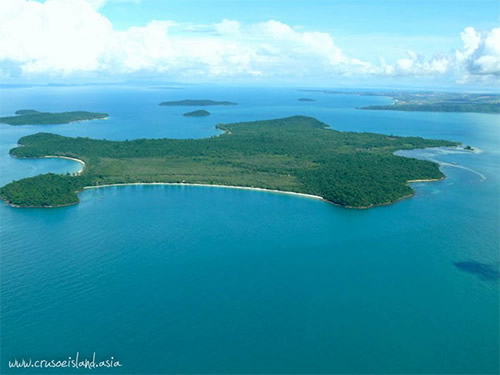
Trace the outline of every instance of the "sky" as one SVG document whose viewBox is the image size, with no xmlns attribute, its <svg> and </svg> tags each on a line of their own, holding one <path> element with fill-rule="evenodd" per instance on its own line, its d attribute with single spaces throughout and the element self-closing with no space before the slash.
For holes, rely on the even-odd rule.
<svg viewBox="0 0 500 375">
<path fill-rule="evenodd" d="M 475 89 L 499 91 L 500 83 L 500 0 L 206 0 L 0 0 L 0 83 L 58 83 L 142 81 L 263 85 L 292 85 L 304 87 L 377 87 Z"/>
</svg>

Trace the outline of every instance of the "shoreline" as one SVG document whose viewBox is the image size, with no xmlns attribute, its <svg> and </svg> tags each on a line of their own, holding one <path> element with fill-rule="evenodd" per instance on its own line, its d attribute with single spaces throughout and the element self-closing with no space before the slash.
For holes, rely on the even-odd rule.
<svg viewBox="0 0 500 375">
<path fill-rule="evenodd" d="M 143 182 L 138 182 L 136 183 L 125 183 L 107 184 L 91 186 L 87 186 L 83 188 L 83 190 L 103 188 L 107 187 L 130 186 L 145 186 L 149 185 L 166 186 L 187 186 L 208 187 L 234 189 L 257 191 L 291 195 L 298 196 L 306 198 L 326 201 L 323 197 L 316 195 L 309 194 L 305 193 L 300 193 L 296 192 L 262 188 L 241 186 L 230 185 L 210 184 L 186 183 L 151 182 L 147 183 Z"/>
<path fill-rule="evenodd" d="M 83 166 L 82 167 L 79 171 L 73 173 L 73 175 L 81 175 L 83 172 L 86 166 L 86 164 L 83 160 L 71 157 L 64 156 L 48 155 L 46 156 L 39 157 L 41 158 L 39 159 L 46 158 L 58 158 L 62 159 L 71 160 L 79 163 Z M 24 158 L 27 159 L 31 159 L 29 158 Z"/>
<path fill-rule="evenodd" d="M 79 201 L 74 203 L 70 203 L 59 205 L 38 206 L 23 206 L 14 204 L 8 201 L 2 197 L 0 197 L 8 206 L 15 208 L 61 208 L 71 206 L 79 203 Z"/>
<path fill-rule="evenodd" d="M 435 179 L 420 179 L 408 180 L 407 183 L 412 183 L 427 182 L 431 182 L 440 181 L 446 178 L 445 177 L 444 175 L 443 177 Z"/>
<path fill-rule="evenodd" d="M 77 194 L 85 190 L 113 187 L 134 186 L 183 186 L 206 187 L 232 189 L 236 189 L 252 191 L 257 191 L 270 193 L 290 195 L 305 198 L 318 200 L 341 208 L 362 210 L 376 207 L 390 205 L 412 197 L 416 194 L 414 191 L 410 194 L 391 201 L 364 206 L 348 206 L 339 204 L 317 195 L 272 189 L 229 185 L 211 184 L 183 183 L 153 182 L 138 182 L 134 183 L 123 183 L 96 185 L 83 187 L 83 189 L 75 192 Z M 36 206 L 24 206 L 16 205 L 0 197 L 2 200 L 10 206 L 16 208 L 60 208 L 75 205 L 79 203 L 79 201 L 62 205 Z M 433 182 L 442 180 L 446 178 L 446 175 L 438 179 L 407 180 L 407 184 L 411 183 L 426 182 Z M 83 161 L 75 158 L 65 157 L 60 157 L 77 161 L 85 165 Z M 58 157 L 56 156 L 46 156 L 46 158 L 51 157 Z"/>
<path fill-rule="evenodd" d="M 72 120 L 67 122 L 50 124 L 39 124 L 41 123 L 35 124 L 12 124 L 5 122 L 0 122 L 0 124 L 3 124 L 11 126 L 43 126 L 60 125 L 64 125 L 76 123 L 81 122 L 91 121 L 98 120 L 107 120 L 109 119 L 109 115 L 105 117 L 94 118 L 88 119 Z"/>
<path fill-rule="evenodd" d="M 86 186 L 81 190 L 74 192 L 77 194 L 85 190 L 110 187 L 131 186 L 192 186 L 247 190 L 290 195 L 305 198 L 319 200 L 333 205 L 338 207 L 350 209 L 367 209 L 382 206 L 390 205 L 415 196 L 415 190 L 410 194 L 401 197 L 393 201 L 373 204 L 366 206 L 350 206 L 342 205 L 326 199 L 318 195 L 273 189 L 232 185 L 210 184 L 188 183 L 151 182 L 136 182 L 134 183 L 121 183 Z M 37 158 L 60 158 L 75 161 L 83 165 L 82 169 L 72 175 L 78 176 L 82 174 L 87 164 L 83 160 L 72 157 L 52 155 L 47 155 Z M 10 206 L 17 208 L 54 208 L 70 206 L 79 203 L 79 201 L 67 204 L 54 206 L 21 206 L 13 204 L 0 197 L 5 202 Z M 434 179 L 421 179 L 407 180 L 406 184 L 425 182 L 434 182 L 444 180 L 447 176 L 443 174 L 442 178 Z M 218 128 L 223 134 L 232 133 L 223 128 Z"/>
<path fill-rule="evenodd" d="M 56 124 L 53 125 L 59 125 L 70 124 L 74 123 L 90 121 L 101 120 L 108 120 L 110 116 L 109 115 L 105 117 L 93 118 L 89 119 L 73 120 L 66 123 Z M 37 125 L 36 123 L 35 125 Z"/>
</svg>

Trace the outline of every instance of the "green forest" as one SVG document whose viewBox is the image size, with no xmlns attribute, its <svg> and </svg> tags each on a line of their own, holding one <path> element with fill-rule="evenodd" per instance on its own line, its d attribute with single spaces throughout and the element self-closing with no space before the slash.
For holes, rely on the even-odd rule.
<svg viewBox="0 0 500 375">
<path fill-rule="evenodd" d="M 369 133 L 343 132 L 330 129 L 327 125 L 311 117 L 295 116 L 281 119 L 218 125 L 223 134 L 206 139 L 140 139 L 129 141 L 113 141 L 84 138 L 73 138 L 47 133 L 40 133 L 24 137 L 19 140 L 19 146 L 9 151 L 12 156 L 22 158 L 36 158 L 50 155 L 65 156 L 81 159 L 87 164 L 81 175 L 65 175 L 45 174 L 12 182 L 0 188 L 0 197 L 11 204 L 19 206 L 60 206 L 78 202 L 77 193 L 87 186 L 118 183 L 155 182 L 217 184 L 265 188 L 318 195 L 329 201 L 343 206 L 360 208 L 392 202 L 412 194 L 412 190 L 406 181 L 417 179 L 438 179 L 443 177 L 437 164 L 427 161 L 401 157 L 393 154 L 395 150 L 458 145 L 455 142 Z"/>
<path fill-rule="evenodd" d="M 41 125 L 62 124 L 66 124 L 71 122 L 88 120 L 99 119 L 103 119 L 108 117 L 108 113 L 100 113 L 81 111 L 63 112 L 59 113 L 41 112 L 30 109 L 23 109 L 15 112 L 15 116 L 0 117 L 0 123 L 5 123 L 11 125 Z"/>
<path fill-rule="evenodd" d="M 209 114 L 211 113 L 205 110 L 196 110 L 194 111 L 188 112 L 183 114 L 183 116 L 188 117 L 203 117 L 211 115 Z"/>
</svg>

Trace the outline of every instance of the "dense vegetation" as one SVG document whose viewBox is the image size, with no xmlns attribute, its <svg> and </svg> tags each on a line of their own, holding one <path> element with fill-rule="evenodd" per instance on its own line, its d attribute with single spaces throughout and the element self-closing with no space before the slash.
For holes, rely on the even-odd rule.
<svg viewBox="0 0 500 375">
<path fill-rule="evenodd" d="M 211 113 L 205 110 L 198 110 L 194 111 L 185 113 L 184 114 L 183 116 L 188 117 L 200 117 L 209 116 L 210 114 Z"/>
<path fill-rule="evenodd" d="M 395 102 L 390 105 L 374 105 L 358 108 L 369 110 L 387 110 L 410 111 L 449 112 L 465 112 L 488 113 L 500 113 L 500 95 L 496 94 L 474 93 L 460 93 L 440 92 L 424 91 L 420 92 L 386 91 L 350 91 L 314 90 L 300 90 L 308 92 L 322 92 L 326 94 L 358 95 L 369 96 L 381 96 L 394 98 Z"/>
<path fill-rule="evenodd" d="M 144 182 L 178 182 L 258 187 L 319 195 L 330 201 L 344 206 L 363 207 L 392 202 L 413 193 L 406 181 L 414 179 L 437 179 L 443 177 L 437 164 L 427 161 L 405 158 L 393 154 L 394 150 L 456 145 L 456 143 L 442 140 L 428 140 L 418 137 L 402 137 L 365 133 L 343 132 L 328 129 L 326 125 L 313 118 L 301 116 L 253 122 L 217 125 L 226 134 L 204 139 L 141 139 L 130 141 L 112 141 L 83 138 L 71 138 L 42 132 L 19 139 L 20 146 L 9 151 L 14 157 L 31 158 L 53 155 L 73 157 L 85 161 L 86 167 L 80 176 L 60 175 L 42 175 L 17 181 L 0 188 L 0 197 L 13 204 L 23 206 L 50 206 L 68 204 L 77 202 L 76 192 L 87 186 L 117 183 Z"/>
<path fill-rule="evenodd" d="M 11 125 L 40 125 L 59 124 L 63 124 L 78 121 L 108 118 L 108 114 L 104 113 L 100 113 L 81 111 L 64 112 L 60 113 L 41 112 L 29 109 L 23 109 L 15 112 L 16 116 L 0 117 L 0 123 L 5 123 Z"/>
<path fill-rule="evenodd" d="M 15 113 L 15 115 L 21 115 L 36 114 L 41 112 L 35 110 L 29 109 L 20 109 L 22 110 L 17 110 Z"/>
<path fill-rule="evenodd" d="M 172 101 L 168 101 L 162 102 L 158 105 L 163 106 L 205 106 L 226 105 L 237 105 L 237 103 L 232 102 L 228 101 L 224 101 L 202 100 L 194 100 L 188 99 L 186 100 Z"/>
<path fill-rule="evenodd" d="M 76 192 L 81 190 L 85 184 L 85 178 L 76 177 L 72 178 L 68 175 L 59 175 L 50 173 L 37 176 L 34 178 L 28 178 L 13 182 L 2 188 L 2 197 L 13 204 L 23 206 L 41 207 L 54 206 L 63 206 L 78 203 L 78 198 Z"/>
</svg>

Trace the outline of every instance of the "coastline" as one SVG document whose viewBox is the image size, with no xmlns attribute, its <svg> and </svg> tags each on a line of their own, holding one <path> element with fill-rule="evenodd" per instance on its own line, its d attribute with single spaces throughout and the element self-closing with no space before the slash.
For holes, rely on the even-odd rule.
<svg viewBox="0 0 500 375">
<path fill-rule="evenodd" d="M 192 186 L 247 190 L 290 195 L 300 197 L 319 200 L 339 207 L 351 209 L 367 209 L 380 206 L 390 205 L 412 197 L 416 194 L 413 190 L 411 194 L 401 197 L 393 201 L 373 204 L 366 206 L 350 206 L 342 205 L 326 199 L 320 196 L 311 194 L 280 190 L 254 187 L 214 184 L 182 183 L 154 182 L 137 182 L 135 183 L 121 183 L 86 186 L 81 190 L 74 192 L 77 194 L 85 190 L 110 187 L 129 186 L 153 185 L 162 186 Z M 81 175 L 87 165 L 83 160 L 67 156 L 47 155 L 38 158 L 60 158 L 75 161 L 82 165 L 82 169 L 74 173 L 75 176 Z M 11 207 L 20 208 L 54 208 L 71 206 L 79 203 L 79 201 L 62 205 L 50 206 L 22 206 L 16 205 L 0 197 L 6 203 Z M 425 182 L 433 182 L 442 180 L 447 177 L 443 174 L 442 178 L 434 179 L 421 179 L 407 180 L 406 184 Z M 223 128 L 215 127 L 222 131 L 221 135 L 224 134 L 232 134 L 229 130 Z"/>
<path fill-rule="evenodd" d="M 420 179 L 408 180 L 407 183 L 412 183 L 427 182 L 431 182 L 440 181 L 446 178 L 445 177 L 444 175 L 443 177 L 436 179 Z"/>
<path fill-rule="evenodd" d="M 109 114 L 108 116 L 99 118 L 83 119 L 76 120 L 72 120 L 67 122 L 51 124 L 39 124 L 41 123 L 35 124 L 12 124 L 5 122 L 0 122 L 0 124 L 3 124 L 11 126 L 38 126 L 57 125 L 64 125 L 76 123 L 81 122 L 91 121 L 98 120 L 108 120 L 109 118 Z"/>
<path fill-rule="evenodd" d="M 95 189 L 107 187 L 126 186 L 156 185 L 173 186 L 187 186 L 210 187 L 220 188 L 235 189 L 257 191 L 284 194 L 298 196 L 306 198 L 321 200 L 326 201 L 323 197 L 311 194 L 301 193 L 271 189 L 230 185 L 210 184 L 184 183 L 167 183 L 159 182 L 143 183 L 139 182 L 137 183 L 127 183 L 107 184 L 91 186 L 87 186 L 83 188 L 84 190 L 91 189 Z"/>
<path fill-rule="evenodd" d="M 86 186 L 81 190 L 75 192 L 77 194 L 85 190 L 104 188 L 110 187 L 131 186 L 184 186 L 207 187 L 245 190 L 290 195 L 305 198 L 319 200 L 338 207 L 350 209 L 367 209 L 380 206 L 384 206 L 393 204 L 405 199 L 410 198 L 414 196 L 414 191 L 410 194 L 391 201 L 364 206 L 348 206 L 339 204 L 328 200 L 322 197 L 317 195 L 287 191 L 272 189 L 240 186 L 213 184 L 181 183 L 152 182 L 138 182 L 134 183 L 125 183 L 107 184 L 90 186 Z M 62 205 L 36 206 L 24 206 L 16 205 L 0 197 L 7 205 L 16 208 L 55 208 L 71 206 L 79 203 L 79 201 Z M 408 180 L 407 183 L 430 182 L 440 181 L 446 178 L 446 175 L 438 179 L 430 179 Z M 77 161 L 85 166 L 85 162 L 79 159 L 59 156 L 46 156 L 43 158 L 56 157 Z M 84 170 L 83 169 L 77 173 L 79 174 Z"/>
<path fill-rule="evenodd" d="M 70 124 L 74 123 L 90 121 L 101 120 L 108 120 L 110 116 L 108 114 L 108 116 L 100 118 L 85 119 L 77 120 L 73 120 L 66 123 L 62 123 L 61 125 L 66 124 Z M 60 125 L 58 124 L 57 124 L 55 125 Z"/>
<path fill-rule="evenodd" d="M 379 206 L 389 205 L 398 202 L 398 201 L 412 197 L 414 193 L 408 195 L 400 198 L 394 201 L 387 202 L 369 205 L 370 206 L 346 206 L 328 200 L 323 197 L 316 195 L 271 189 L 250 187 L 229 185 L 209 184 L 181 183 L 163 183 L 159 182 L 147 183 L 142 183 L 128 183 L 106 184 L 95 186 L 89 186 L 82 188 L 85 190 L 110 187 L 131 186 L 158 185 L 156 186 L 184 186 L 207 187 L 247 190 L 290 195 L 305 198 L 319 200 L 338 207 L 350 209 L 367 209 Z"/>
<path fill-rule="evenodd" d="M 72 173 L 75 175 L 81 175 L 83 172 L 86 166 L 86 164 L 83 160 L 71 157 L 64 156 L 48 155 L 47 156 L 43 156 L 39 158 L 58 158 L 75 161 L 81 164 L 82 166 L 82 167 L 79 171 Z M 25 159 L 30 159 L 28 158 L 27 158 Z"/>
<path fill-rule="evenodd" d="M 328 200 L 323 197 L 317 195 L 272 189 L 261 188 L 229 185 L 211 184 L 181 183 L 164 183 L 160 182 L 144 183 L 139 182 L 137 183 L 128 183 L 106 184 L 94 186 L 87 186 L 83 188 L 83 190 L 96 189 L 109 187 L 130 186 L 144 186 L 148 185 L 167 186 L 189 186 L 208 187 L 232 189 L 237 189 L 253 191 L 258 191 L 270 193 L 284 194 L 318 200 L 343 208 L 354 209 L 367 209 L 375 207 L 389 205 L 414 196 L 414 192 L 408 195 L 398 198 L 397 200 L 374 204 L 366 206 L 348 206 L 339 204 Z M 438 179 L 428 179 L 408 180 L 407 184 L 411 183 L 426 182 L 433 182 L 442 180 L 446 178 L 446 175 Z"/>
<path fill-rule="evenodd" d="M 79 203 L 79 200 L 78 202 L 70 203 L 59 205 L 38 206 L 23 206 L 14 204 L 8 201 L 2 197 L 0 197 L 8 206 L 15 208 L 61 208 L 71 206 Z M 77 192 L 78 193 L 81 191 Z"/>
</svg>

